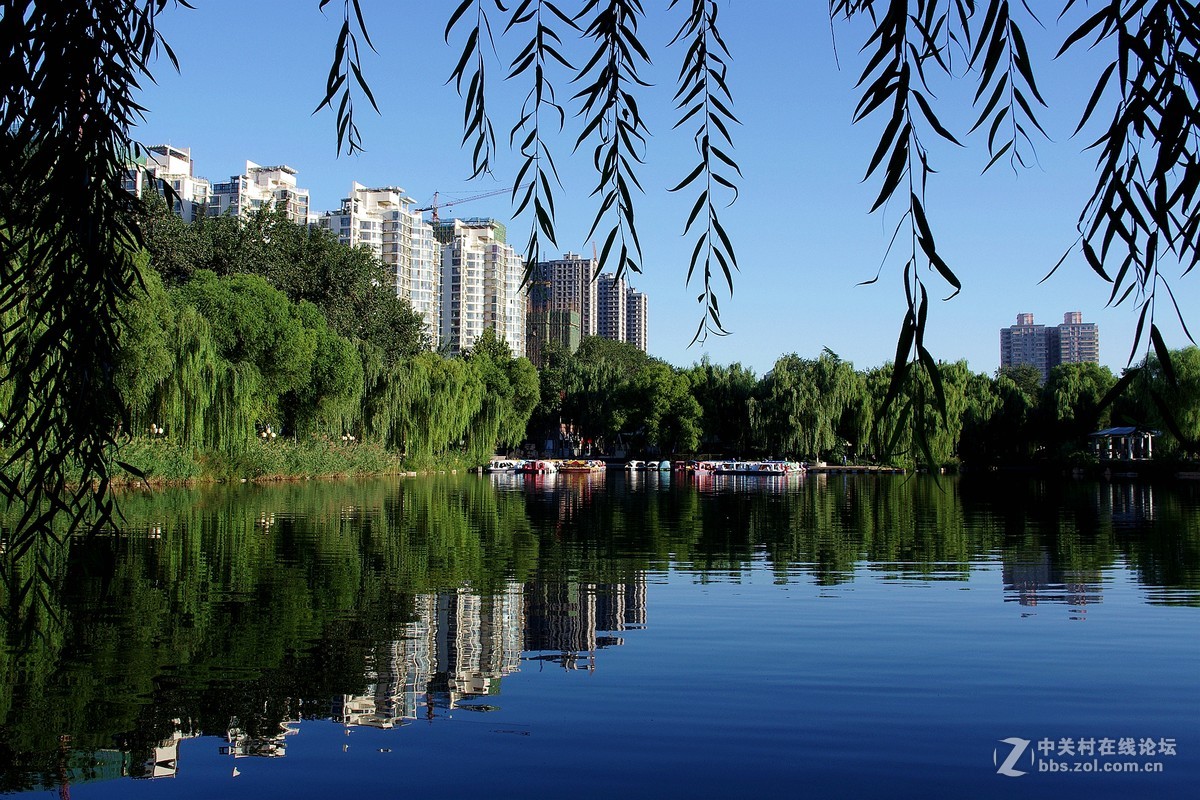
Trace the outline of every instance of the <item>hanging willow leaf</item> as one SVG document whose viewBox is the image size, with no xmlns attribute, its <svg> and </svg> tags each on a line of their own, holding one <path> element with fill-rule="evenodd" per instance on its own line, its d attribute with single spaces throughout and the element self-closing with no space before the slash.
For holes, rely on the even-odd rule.
<svg viewBox="0 0 1200 800">
<path fill-rule="evenodd" d="M 833 18 L 867 17 L 874 25 L 863 47 L 867 62 L 857 81 L 861 94 L 853 119 L 857 123 L 879 113 L 887 115 L 879 141 L 869 160 L 864 179 L 877 179 L 881 185 L 870 211 L 888 206 L 898 195 L 907 201 L 900 226 L 905 229 L 912 247 L 902 255 L 902 272 L 907 311 L 900 332 L 889 386 L 880 414 L 890 414 L 893 404 L 906 396 L 906 411 L 901 415 L 913 424 L 912 440 L 928 461 L 930 457 L 927 404 L 944 420 L 946 408 L 937 365 L 924 346 L 928 305 L 923 266 L 937 275 L 952 288 L 951 298 L 961 289 L 961 281 L 939 252 L 926 212 L 925 190 L 932 170 L 921 136 L 924 129 L 956 145 L 958 140 L 936 115 L 926 69 L 931 64 L 942 72 L 949 72 L 948 46 L 972 40 L 969 25 L 976 8 L 971 2 L 951 3 L 946 0 L 831 0 L 830 9 Z M 905 391 L 905 387 L 922 386 L 927 382 L 932 391 Z"/>
<path fill-rule="evenodd" d="M 730 205 L 737 199 L 737 187 L 730 175 L 742 176 L 739 166 L 721 147 L 733 147 L 728 124 L 739 122 L 730 110 L 733 100 L 726 81 L 726 68 L 730 55 L 717 26 L 718 7 L 715 0 L 691 0 L 688 14 L 670 44 L 688 43 L 677 80 L 676 109 L 681 114 L 673 127 L 677 128 L 694 118 L 699 122 L 692 136 L 700 160 L 687 176 L 668 191 L 675 192 L 695 184 L 702 188 L 683 229 L 686 237 L 696 226 L 698 233 L 687 273 L 688 285 L 699 266 L 703 290 L 696 300 L 704 307 L 704 314 L 691 342 L 702 341 L 710 334 L 723 335 L 728 333 L 721 322 L 715 286 L 714 261 L 721 271 L 727 291 L 733 293 L 733 271 L 737 269 L 736 255 L 731 241 L 720 222 L 716 194 L 722 187 Z M 718 171 L 722 164 L 732 173 Z M 680 1 L 672 0 L 671 9 Z"/>
<path fill-rule="evenodd" d="M 1046 135 L 1027 97 L 1031 95 L 1041 107 L 1046 104 L 1037 85 L 1032 61 L 1020 26 L 1012 15 L 1012 4 L 1007 0 L 989 0 L 979 30 L 967 30 L 963 38 L 975 42 L 969 57 L 969 67 L 978 76 L 974 102 L 978 106 L 982 98 L 987 97 L 971 129 L 972 133 L 986 124 L 989 131 L 987 142 L 989 159 L 982 172 L 987 172 L 1006 155 L 1010 168 L 1027 167 L 1036 160 L 1036 148 L 1025 130 L 1029 126 Z M 1034 24 L 1041 25 L 1040 20 L 1023 0 L 1018 5 Z M 968 27 L 974 14 L 967 14 L 962 23 Z"/>
<path fill-rule="evenodd" d="M 5 585 L 17 586 L 13 573 L 23 555 L 46 556 L 42 544 L 110 523 L 113 510 L 108 494 L 108 455 L 114 450 L 123 410 L 111 371 L 119 341 L 120 305 L 140 281 L 135 253 L 143 240 L 137 222 L 138 200 L 122 188 L 128 161 L 138 153 L 128 133 L 142 110 L 133 96 L 160 48 L 175 62 L 156 30 L 158 15 L 171 4 L 168 0 L 93 0 L 87 3 L 27 3 L 3 13 L 4 39 L 11 47 L 0 48 L 0 62 L 6 81 L 0 97 L 0 371 L 0 446 L 8 457 L 0 467 L 0 504 L 19 511 L 7 526 L 0 568 Z"/>
<path fill-rule="evenodd" d="M 491 173 L 496 146 L 495 134 L 486 104 L 487 94 L 485 46 L 494 50 L 495 45 L 487 7 L 492 6 L 501 13 L 508 11 L 501 0 L 463 0 L 452 13 L 444 32 L 444 40 L 449 43 L 452 32 L 458 27 L 466 27 L 468 31 L 460 56 L 447 82 L 453 81 L 464 102 L 464 123 L 463 144 L 473 140 L 472 155 L 472 179 Z"/>
<path fill-rule="evenodd" d="M 638 23 L 644 12 L 640 0 L 587 0 L 574 20 L 586 20 L 583 36 L 595 43 L 593 54 L 572 81 L 583 85 L 573 98 L 581 101 L 579 115 L 585 122 L 575 144 L 576 150 L 587 141 L 594 140 L 593 164 L 598 174 L 598 180 L 591 194 L 598 199 L 598 209 L 586 238 L 590 239 L 603 224 L 610 226 L 601 258 L 601 268 L 610 267 L 618 278 L 628 271 L 641 272 L 641 249 L 634 223 L 634 210 L 631 187 L 640 189 L 634 166 L 643 163 L 648 132 L 631 88 L 648 86 L 639 75 L 639 65 L 651 63 L 648 54 L 637 38 Z M 615 265 L 608 260 L 613 251 L 617 254 Z M 620 246 L 614 250 L 613 245 L 619 238 Z"/>
<path fill-rule="evenodd" d="M 1200 100 L 1194 90 L 1200 77 L 1200 17 L 1192 3 L 1127 1 L 1104 4 L 1069 33 L 1059 52 L 1111 41 L 1116 55 L 1102 71 L 1082 113 L 1077 132 L 1089 125 L 1106 93 L 1117 94 L 1116 107 L 1106 127 L 1089 147 L 1097 152 L 1097 184 L 1077 222 L 1084 259 L 1099 275 L 1113 275 L 1110 303 L 1117 306 L 1135 297 L 1139 308 L 1138 323 L 1130 359 L 1131 364 L 1143 342 L 1160 354 L 1168 352 L 1153 316 L 1158 289 L 1165 289 L 1174 304 L 1171 287 L 1160 266 L 1163 258 L 1186 274 L 1200 261 L 1200 145 L 1195 134 L 1200 128 Z"/>
<path fill-rule="evenodd" d="M 553 3 L 546 0 L 524 0 L 511 11 L 504 33 L 525 27 L 533 29 L 529 38 L 510 64 L 509 81 L 524 75 L 531 75 L 532 84 L 522 105 L 520 118 L 510 131 L 509 144 L 517 147 L 524 161 L 513 182 L 512 197 L 516 216 L 532 205 L 533 215 L 525 256 L 525 282 L 529 281 L 541 257 L 542 237 L 556 247 L 553 187 L 562 185 L 544 134 L 543 114 L 549 114 L 558 133 L 565 125 L 565 110 L 557 101 L 554 87 L 547 74 L 556 64 L 568 70 L 574 69 L 563 53 L 563 40 L 555 26 L 579 31 L 577 24 Z"/>
<path fill-rule="evenodd" d="M 363 74 L 358 40 L 360 36 L 373 53 L 375 49 L 371 40 L 360 5 L 360 0 L 343 0 L 343 19 L 335 46 L 324 98 L 314 110 L 313 115 L 327 107 L 332 108 L 337 101 L 336 117 L 337 151 L 339 156 L 343 149 L 350 155 L 363 151 L 361 135 L 354 119 L 354 106 L 351 77 L 377 114 L 379 107 Z M 323 11 L 332 0 L 320 0 L 319 9 Z"/>
</svg>

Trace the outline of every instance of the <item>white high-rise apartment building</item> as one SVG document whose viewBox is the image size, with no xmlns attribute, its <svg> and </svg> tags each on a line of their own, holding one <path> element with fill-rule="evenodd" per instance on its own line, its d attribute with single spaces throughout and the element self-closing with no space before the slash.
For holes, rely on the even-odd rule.
<svg viewBox="0 0 1200 800">
<path fill-rule="evenodd" d="M 212 185 L 208 210 L 209 216 L 220 216 L 227 213 L 247 217 L 265 206 L 275 205 L 281 207 L 289 219 L 296 223 L 305 224 L 309 223 L 309 190 L 297 186 L 295 169 L 286 165 L 262 166 L 246 160 L 244 174 L 231 176 L 228 182 L 217 183 Z"/>
<path fill-rule="evenodd" d="M 404 194 L 404 189 L 392 186 L 372 189 L 354 181 L 349 198 L 343 198 L 340 210 L 325 213 L 316 220 L 318 225 L 333 232 L 341 242 L 350 246 L 367 246 L 394 274 L 396 295 L 408 299 L 415 311 L 423 315 L 431 342 L 436 342 L 440 331 L 440 268 L 439 251 L 431 225 L 422 219 L 420 213 L 412 210 L 414 200 Z"/>
<path fill-rule="evenodd" d="M 603 273 L 597 279 L 598 310 L 596 334 L 603 338 L 621 342 L 627 341 L 627 309 L 628 287 L 624 278 L 619 278 L 613 273 Z"/>
<path fill-rule="evenodd" d="M 634 345 L 644 352 L 648 352 L 648 299 L 646 294 L 630 287 L 627 292 L 626 308 L 627 312 L 626 333 L 628 342 Z"/>
<path fill-rule="evenodd" d="M 189 223 L 202 213 L 204 206 L 208 203 L 211 188 L 210 183 L 206 178 L 195 176 L 190 148 L 176 148 L 169 145 L 157 145 L 147 148 L 144 157 L 131 164 L 126 174 L 124 188 L 140 198 L 147 187 L 156 192 L 159 188 L 148 184 L 152 180 L 165 181 L 176 194 L 173 211 Z"/>
<path fill-rule="evenodd" d="M 1081 312 L 1066 312 L 1063 324 L 1052 327 L 1034 323 L 1034 315 L 1030 313 L 1018 314 L 1016 324 L 1000 330 L 1000 369 L 1024 365 L 1031 365 L 1038 369 L 1043 383 L 1048 379 L 1050 371 L 1056 366 L 1066 363 L 1099 363 L 1099 337 L 1098 326 L 1094 323 L 1083 323 Z"/>
<path fill-rule="evenodd" d="M 488 327 L 494 328 L 498 337 L 506 340 L 515 358 L 526 355 L 526 317 L 528 297 L 523 287 L 524 261 L 505 241 L 504 225 L 490 219 L 455 220 L 439 222 L 434 234 L 442 244 L 441 313 L 441 343 L 453 355 L 469 349 Z"/>
</svg>

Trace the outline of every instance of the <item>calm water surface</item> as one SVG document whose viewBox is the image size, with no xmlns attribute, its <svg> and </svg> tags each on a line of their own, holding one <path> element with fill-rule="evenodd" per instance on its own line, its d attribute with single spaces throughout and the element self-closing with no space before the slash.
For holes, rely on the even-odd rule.
<svg viewBox="0 0 1200 800">
<path fill-rule="evenodd" d="M 1195 483 L 1155 484 L 865 477 L 677 480 L 618 474 L 545 478 L 445 476 L 398 481 L 233 487 L 127 496 L 125 534 L 76 541 L 39 584 L 45 599 L 3 598 L 37 629 L 31 636 L 9 623 L 0 664 L 0 754 L 6 791 L 71 798 L 458 797 L 673 797 L 1193 797 L 1200 780 L 1200 488 Z"/>
</svg>

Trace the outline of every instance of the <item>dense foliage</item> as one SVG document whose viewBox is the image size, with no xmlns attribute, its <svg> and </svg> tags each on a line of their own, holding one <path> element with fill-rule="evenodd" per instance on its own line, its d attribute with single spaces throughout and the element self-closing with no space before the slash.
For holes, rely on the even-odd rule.
<svg viewBox="0 0 1200 800">
<path fill-rule="evenodd" d="M 632 455 L 786 456 L 799 459 L 883 463 L 911 467 L 923 462 L 938 467 L 1086 463 L 1091 457 L 1090 433 L 1112 425 L 1141 425 L 1161 432 L 1155 452 L 1168 457 L 1188 457 L 1196 452 L 1186 444 L 1200 435 L 1200 348 L 1172 352 L 1172 362 L 1181 365 L 1173 389 L 1154 356 L 1128 372 L 1137 379 L 1120 384 L 1108 368 L 1094 364 L 1065 364 L 1055 368 L 1043 387 L 1037 369 L 1020 367 L 991 376 L 971 371 L 966 362 L 942 362 L 935 365 L 946 413 L 925 405 L 927 433 L 923 447 L 911 416 L 914 396 L 934 391 L 923 373 L 910 373 L 898 392 L 899 402 L 887 403 L 893 372 L 890 363 L 861 371 L 828 350 L 811 360 L 792 353 L 781 356 L 761 379 L 739 364 L 719 367 L 706 360 L 686 369 L 674 368 L 625 344 L 588 337 L 574 355 L 555 348 L 542 369 L 542 399 L 531 421 L 530 439 L 539 443 L 553 439 L 560 424 L 568 424 L 586 441 L 604 441 L 609 452 L 620 448 Z"/>
<path fill-rule="evenodd" d="M 520 444 L 539 392 L 536 369 L 488 331 L 466 357 L 447 360 L 428 350 L 422 318 L 395 294 L 383 264 L 365 249 L 342 246 L 330 233 L 291 223 L 277 210 L 264 210 L 245 220 L 229 216 L 183 223 L 159 201 L 147 210 L 143 283 L 122 306 L 123 345 L 117 353 L 116 385 L 129 414 L 129 442 L 121 451 L 121 458 L 152 477 L 183 478 L 199 474 L 287 474 L 308 459 L 303 475 L 316 471 L 329 459 L 315 445 L 373 451 L 344 458 L 342 470 L 386 466 L 379 453 L 389 452 L 412 468 L 442 463 L 479 464 L 489 459 L 496 447 Z"/>
</svg>

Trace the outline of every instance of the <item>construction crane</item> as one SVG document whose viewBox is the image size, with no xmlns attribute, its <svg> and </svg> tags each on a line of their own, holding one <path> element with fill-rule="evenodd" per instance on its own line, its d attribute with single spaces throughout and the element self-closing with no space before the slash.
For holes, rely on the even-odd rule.
<svg viewBox="0 0 1200 800">
<path fill-rule="evenodd" d="M 431 222 L 435 224 L 439 221 L 439 208 L 444 208 L 476 200 L 495 196 L 523 189 L 531 185 L 527 183 L 514 188 L 507 187 L 463 198 L 455 199 L 439 204 L 439 192 L 435 191 L 431 205 L 422 208 L 414 209 L 419 213 L 427 211 L 433 212 Z"/>
</svg>

